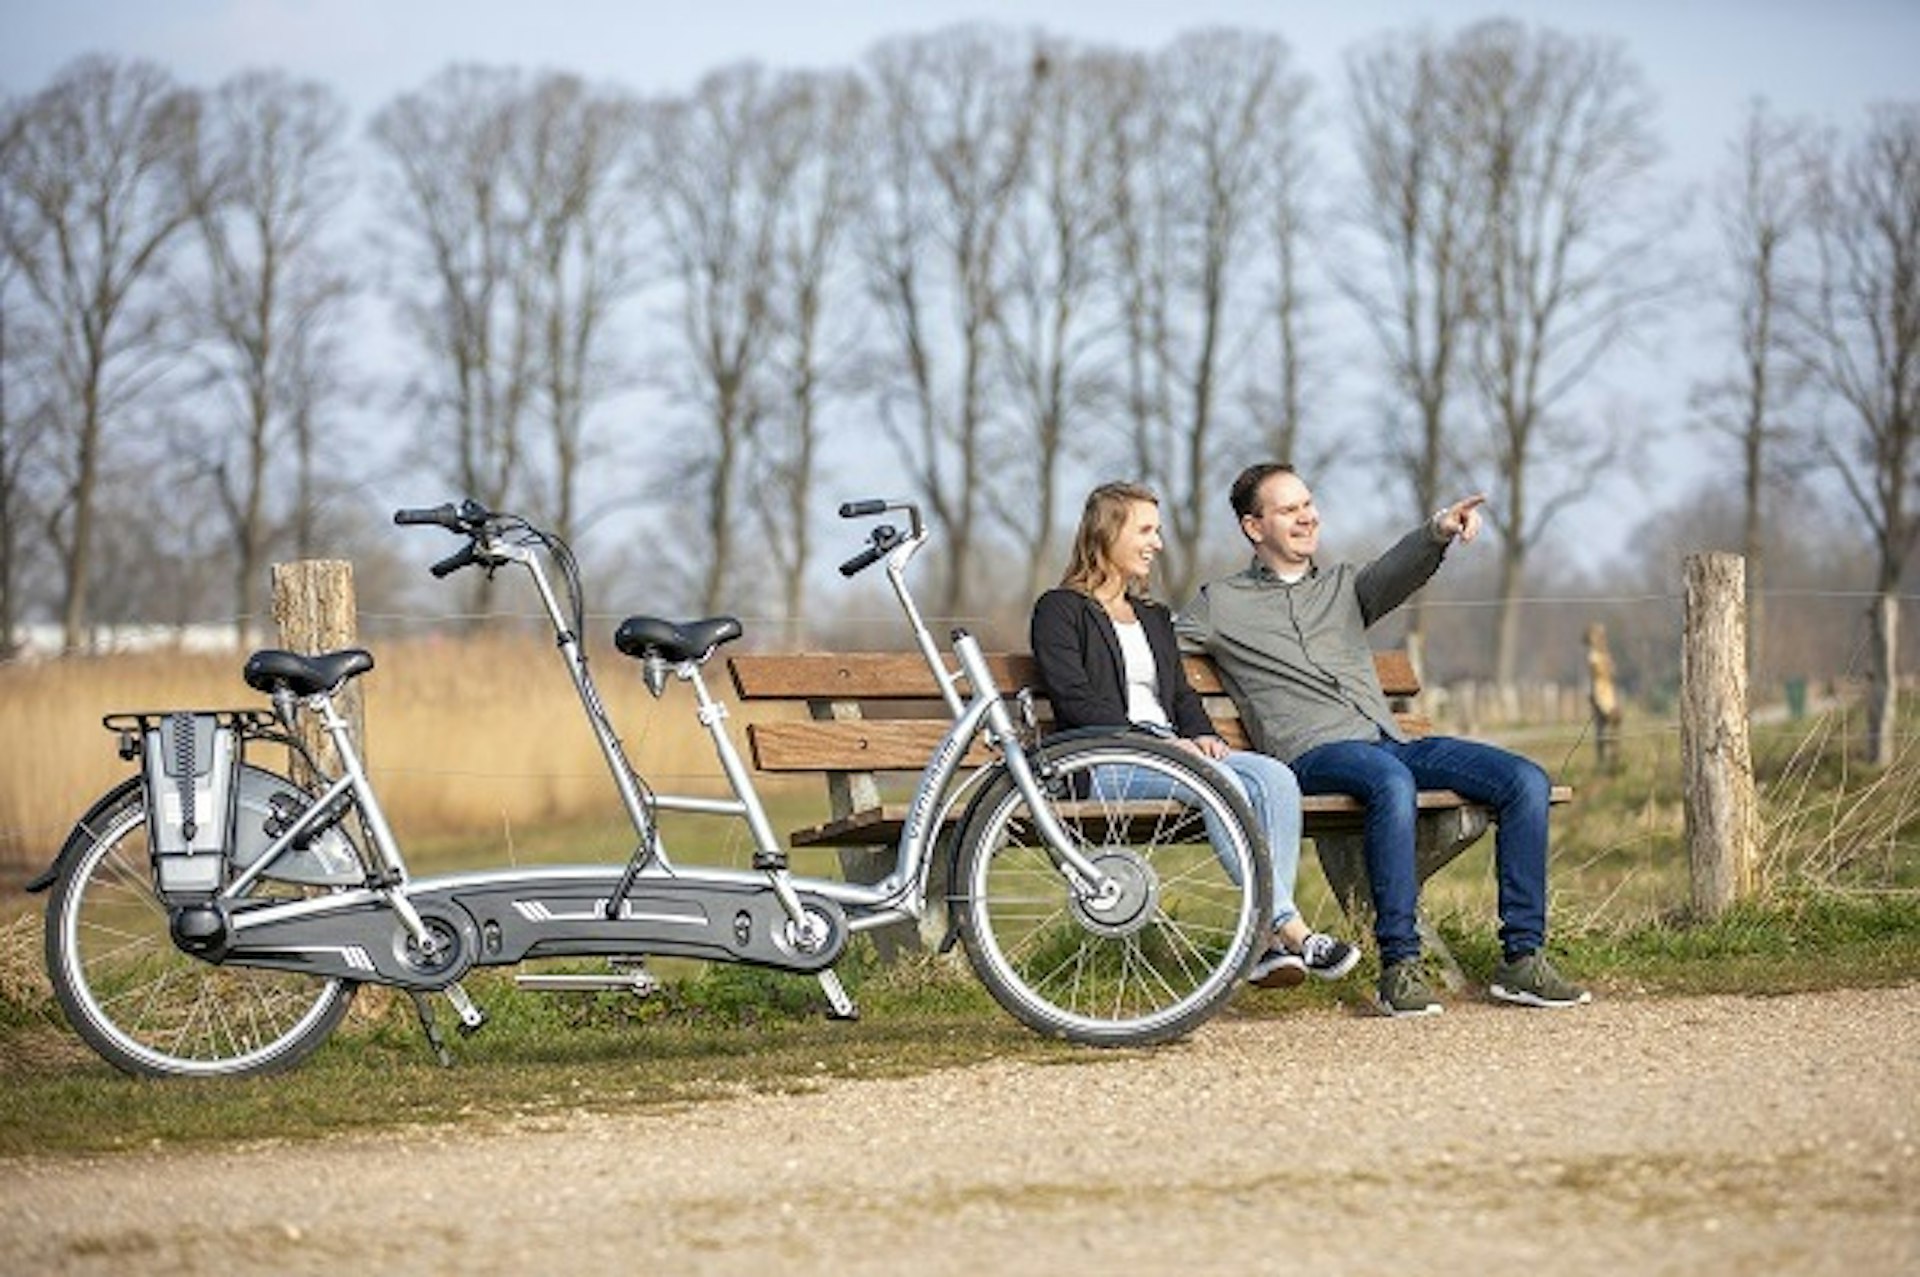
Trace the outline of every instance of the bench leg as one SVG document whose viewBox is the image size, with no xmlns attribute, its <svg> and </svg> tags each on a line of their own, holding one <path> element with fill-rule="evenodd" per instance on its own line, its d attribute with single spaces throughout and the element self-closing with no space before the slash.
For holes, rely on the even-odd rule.
<svg viewBox="0 0 1920 1277">
<path fill-rule="evenodd" d="M 1363 934 L 1370 934 L 1373 912 L 1366 872 L 1362 836 L 1357 832 L 1312 834 L 1316 854 L 1333 895 L 1349 920 Z M 1481 837 L 1491 824 L 1484 808 L 1466 807 L 1426 813 L 1418 819 L 1416 831 L 1416 871 L 1422 888 L 1428 879 Z M 1416 913 L 1416 924 L 1424 951 L 1435 958 L 1441 978 L 1450 991 L 1457 994 L 1467 987 L 1465 975 L 1423 908 Z"/>
</svg>

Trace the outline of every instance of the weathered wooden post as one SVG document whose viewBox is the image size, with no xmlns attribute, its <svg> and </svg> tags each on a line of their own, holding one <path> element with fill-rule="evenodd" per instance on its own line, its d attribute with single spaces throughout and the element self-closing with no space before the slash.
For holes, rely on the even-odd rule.
<svg viewBox="0 0 1920 1277">
<path fill-rule="evenodd" d="M 355 645 L 357 638 L 357 613 L 350 562 L 337 560 L 307 560 L 272 566 L 272 611 L 282 647 L 307 656 Z M 313 715 L 303 715 L 298 725 L 300 738 L 322 767 L 337 775 L 341 760 Z M 351 684 L 335 703 L 352 728 L 356 744 L 365 756 L 366 747 L 363 705 L 358 686 Z M 294 779 L 304 785 L 314 781 L 298 756 L 292 762 Z"/>
<path fill-rule="evenodd" d="M 1685 781 L 1684 813 L 1694 909 L 1704 917 L 1716 918 L 1753 889 L 1756 834 L 1756 804 L 1747 715 L 1744 559 L 1732 553 L 1690 555 L 1685 562 L 1685 611 L 1681 679 L 1681 750 Z"/>
</svg>

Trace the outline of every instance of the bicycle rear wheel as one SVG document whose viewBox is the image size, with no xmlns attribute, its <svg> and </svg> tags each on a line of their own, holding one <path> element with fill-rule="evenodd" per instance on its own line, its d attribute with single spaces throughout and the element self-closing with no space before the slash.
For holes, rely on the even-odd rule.
<svg viewBox="0 0 1920 1277">
<path fill-rule="evenodd" d="M 167 906 L 154 892 L 149 862 L 144 792 L 137 778 L 113 791 L 84 816 L 72 835 L 49 901 L 45 932 L 46 963 L 54 991 L 73 1029 L 106 1060 L 128 1073 L 151 1076 L 247 1076 L 292 1067 L 320 1045 L 345 1016 L 357 985 L 336 979 L 210 963 L 180 951 L 171 939 Z M 311 895 L 312 889 L 260 880 L 256 897 Z"/>
<path fill-rule="evenodd" d="M 1053 816 L 1113 885 L 1107 900 L 1086 900 L 1039 834 L 1031 804 L 1007 775 L 992 783 L 972 807 L 957 846 L 953 890 L 958 929 L 973 968 L 997 1001 L 1023 1023 L 1043 1033 L 1100 1046 L 1143 1046 L 1186 1035 L 1229 998 L 1265 939 L 1270 922 L 1271 864 L 1253 817 L 1231 781 L 1179 747 L 1156 740 L 1103 739 L 1041 748 L 1032 759 Z"/>
</svg>

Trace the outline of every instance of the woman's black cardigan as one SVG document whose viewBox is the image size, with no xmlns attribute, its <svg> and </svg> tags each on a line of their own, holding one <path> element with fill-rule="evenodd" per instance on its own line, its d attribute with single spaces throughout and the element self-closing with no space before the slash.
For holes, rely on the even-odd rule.
<svg viewBox="0 0 1920 1277">
<path fill-rule="evenodd" d="M 1115 626 L 1100 603 L 1077 591 L 1058 587 L 1041 595 L 1034 605 L 1030 623 L 1030 646 L 1059 729 L 1128 724 L 1123 655 Z M 1149 599 L 1134 598 L 1134 608 L 1155 659 L 1158 697 L 1179 737 L 1194 738 L 1215 734 L 1215 728 L 1183 670 L 1170 609 Z"/>
</svg>

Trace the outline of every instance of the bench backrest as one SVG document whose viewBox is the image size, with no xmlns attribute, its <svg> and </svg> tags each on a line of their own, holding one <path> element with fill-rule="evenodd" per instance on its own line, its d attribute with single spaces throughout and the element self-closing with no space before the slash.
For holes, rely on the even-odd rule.
<svg viewBox="0 0 1920 1277">
<path fill-rule="evenodd" d="M 926 662 L 913 653 L 742 654 L 728 661 L 736 692 L 743 704 L 793 703 L 805 705 L 811 719 L 750 722 L 748 738 L 755 767 L 765 772 L 871 772 L 919 770 L 951 723 Z M 1245 747 L 1245 734 L 1210 656 L 1190 655 L 1183 658 L 1189 681 L 1207 702 L 1207 708 L 1223 738 L 1236 747 Z M 1421 734 L 1429 727 L 1424 717 L 1409 712 L 1406 705 L 1421 689 L 1412 663 L 1405 651 L 1385 651 L 1374 654 L 1383 689 L 1410 733 Z M 988 664 L 1003 694 L 1031 688 L 1043 723 L 1048 717 L 1033 658 L 1027 653 L 989 654 Z M 985 760 L 985 750 L 976 750 L 975 764 Z"/>
</svg>

